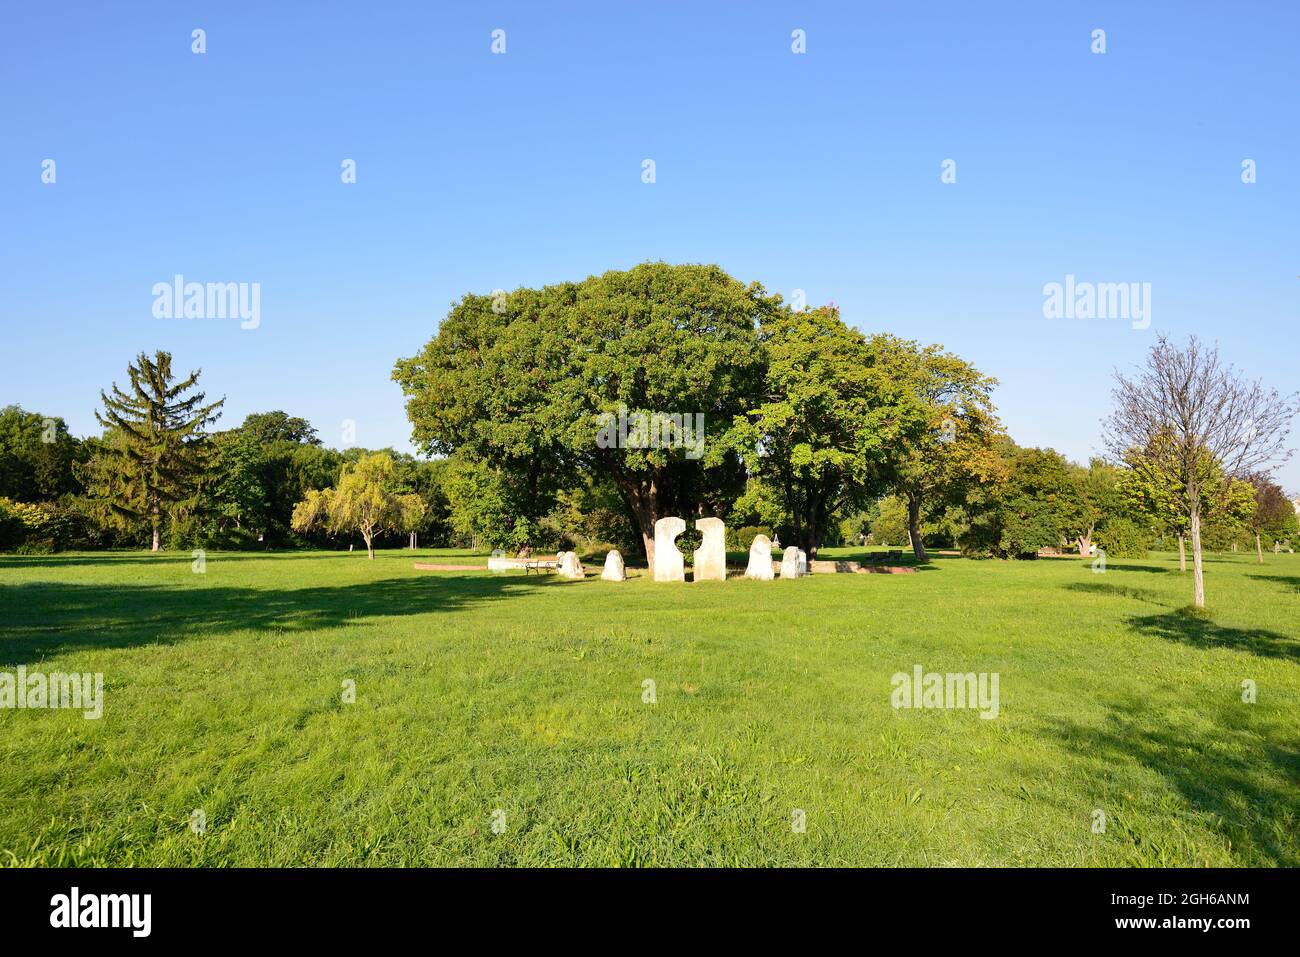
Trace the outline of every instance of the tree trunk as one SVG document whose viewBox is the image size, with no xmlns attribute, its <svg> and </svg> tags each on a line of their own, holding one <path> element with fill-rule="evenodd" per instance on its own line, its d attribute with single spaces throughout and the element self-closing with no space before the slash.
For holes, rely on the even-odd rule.
<svg viewBox="0 0 1300 957">
<path fill-rule="evenodd" d="M 1080 557 L 1090 557 L 1091 552 L 1092 538 L 1095 531 L 1095 523 L 1089 527 L 1086 534 L 1078 538 L 1077 540 Z"/>
<path fill-rule="evenodd" d="M 160 507 L 155 498 L 152 504 L 151 510 L 152 528 L 152 542 L 151 551 L 157 553 L 160 549 Z"/>
<path fill-rule="evenodd" d="M 368 559 L 373 560 L 375 556 L 374 554 L 373 541 L 373 533 L 368 534 L 363 532 L 363 537 L 365 541 L 368 553 Z"/>
<path fill-rule="evenodd" d="M 921 499 L 916 495 L 908 495 L 908 531 L 911 544 L 916 560 L 923 563 L 929 561 L 924 545 L 920 531 L 920 521 Z"/>
<path fill-rule="evenodd" d="M 1180 564 L 1180 572 L 1186 572 L 1185 536 L 1180 533 L 1178 537 L 1179 556 Z"/>
<path fill-rule="evenodd" d="M 820 503 L 814 500 L 809 502 L 807 510 L 807 522 L 802 531 L 799 546 L 804 552 L 811 570 L 811 562 L 815 559 L 819 543 L 819 530 L 821 510 Z"/>
<path fill-rule="evenodd" d="M 798 547 L 804 551 L 809 563 L 813 561 L 816 555 L 817 545 L 815 534 L 810 527 L 805 526 L 801 531 L 797 539 Z"/>
<path fill-rule="evenodd" d="M 1204 608 L 1205 604 L 1203 557 L 1199 508 L 1193 507 L 1191 518 L 1191 531 L 1193 558 L 1194 592 L 1194 603 L 1196 608 Z"/>
<path fill-rule="evenodd" d="M 626 489 L 628 504 L 639 530 L 649 569 L 653 574 L 654 562 L 654 525 L 656 520 L 655 497 L 655 490 L 653 480 L 648 490 L 633 486 Z"/>
<path fill-rule="evenodd" d="M 1258 563 L 1263 565 L 1264 560 L 1260 533 L 1257 531 L 1255 535 L 1256 545 L 1257 549 Z"/>
</svg>

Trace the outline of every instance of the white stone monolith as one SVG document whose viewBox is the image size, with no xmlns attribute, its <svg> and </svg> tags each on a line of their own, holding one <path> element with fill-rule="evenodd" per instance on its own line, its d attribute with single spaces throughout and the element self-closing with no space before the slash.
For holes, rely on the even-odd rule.
<svg viewBox="0 0 1300 957">
<path fill-rule="evenodd" d="M 560 564 L 558 568 L 558 573 L 560 577 L 571 579 L 581 579 L 585 577 L 585 571 L 575 552 L 567 551 L 560 554 Z"/>
<path fill-rule="evenodd" d="M 671 516 L 658 519 L 655 524 L 655 549 L 653 574 L 654 582 L 685 582 L 684 559 L 674 540 L 686 529 L 686 522 L 680 517 Z"/>
<path fill-rule="evenodd" d="M 696 519 L 695 526 L 702 536 L 701 546 L 693 553 L 693 581 L 715 580 L 723 582 L 726 578 L 726 561 L 725 524 L 721 519 L 714 517 Z"/>
<path fill-rule="evenodd" d="M 782 579 L 801 577 L 805 572 L 801 569 L 800 558 L 800 550 L 794 546 L 788 546 L 784 551 L 781 562 L 780 575 Z"/>
<path fill-rule="evenodd" d="M 607 555 L 601 576 L 601 580 L 612 581 L 622 581 L 626 580 L 625 565 L 621 553 L 616 549 L 610 551 Z"/>
<path fill-rule="evenodd" d="M 774 576 L 772 565 L 771 551 L 772 545 L 767 536 L 760 534 L 755 537 L 750 548 L 748 565 L 745 572 L 745 577 L 760 580 L 772 580 Z"/>
</svg>

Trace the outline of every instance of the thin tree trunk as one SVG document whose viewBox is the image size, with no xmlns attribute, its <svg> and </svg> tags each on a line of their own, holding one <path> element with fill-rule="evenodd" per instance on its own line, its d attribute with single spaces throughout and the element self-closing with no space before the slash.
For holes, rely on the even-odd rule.
<svg viewBox="0 0 1300 957">
<path fill-rule="evenodd" d="M 373 534 L 367 534 L 363 533 L 368 553 L 368 560 L 374 560 Z"/>
<path fill-rule="evenodd" d="M 1185 536 L 1183 534 L 1179 534 L 1178 539 L 1180 566 L 1180 572 L 1186 572 Z"/>
<path fill-rule="evenodd" d="M 1196 608 L 1204 608 L 1205 604 L 1203 557 L 1199 508 L 1194 507 L 1191 516 L 1191 531 L 1193 558 L 1194 592 L 1194 603 Z"/>
<path fill-rule="evenodd" d="M 801 549 L 805 544 L 803 515 L 802 504 L 796 504 L 790 511 L 793 538 L 789 544 Z"/>
<path fill-rule="evenodd" d="M 160 537 L 159 528 L 155 521 L 152 527 L 152 542 L 151 551 L 156 552 L 160 551 Z"/>
<path fill-rule="evenodd" d="M 1260 533 L 1257 531 L 1255 535 L 1256 546 L 1257 548 L 1258 564 L 1264 564 L 1264 558 L 1262 550 L 1262 546 Z"/>
<path fill-rule="evenodd" d="M 923 563 L 929 561 L 924 545 L 920 531 L 920 519 L 921 501 L 918 495 L 908 495 L 908 530 L 910 541 L 916 560 Z"/>
</svg>

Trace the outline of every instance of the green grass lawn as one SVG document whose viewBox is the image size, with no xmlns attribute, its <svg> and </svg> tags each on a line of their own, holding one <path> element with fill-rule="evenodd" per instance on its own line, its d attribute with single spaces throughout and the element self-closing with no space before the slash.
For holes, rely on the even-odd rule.
<svg viewBox="0 0 1300 957">
<path fill-rule="evenodd" d="M 189 555 L 93 554 L 0 558 L 0 670 L 103 672 L 104 718 L 66 711 L 0 710 L 0 862 L 48 865 L 1300 865 L 1300 556 L 1212 556 L 1208 564 L 1209 619 L 1186 616 L 1192 585 L 1169 555 L 1112 563 L 1103 575 L 1077 559 L 1013 563 L 940 558 L 914 575 L 822 575 L 796 581 L 666 584 L 597 581 L 573 582 L 520 574 L 416 572 L 412 560 L 467 554 L 426 550 L 379 553 L 208 554 L 205 574 L 193 574 Z M 929 671 L 999 673 L 1000 715 L 985 721 L 975 710 L 894 710 L 890 676 L 919 664 Z M 1242 703 L 1242 680 L 1256 682 L 1258 703 Z M 205 811 L 206 833 L 190 831 L 192 810 Z M 356 703 L 340 700 L 344 679 L 356 681 Z M 1094 808 L 1106 812 L 1106 833 L 1092 833 Z M 655 681 L 657 704 L 642 703 L 644 680 Z M 792 831 L 794 809 L 805 812 L 806 833 Z M 504 811 L 504 833 L 492 829 L 495 810 Z"/>
</svg>

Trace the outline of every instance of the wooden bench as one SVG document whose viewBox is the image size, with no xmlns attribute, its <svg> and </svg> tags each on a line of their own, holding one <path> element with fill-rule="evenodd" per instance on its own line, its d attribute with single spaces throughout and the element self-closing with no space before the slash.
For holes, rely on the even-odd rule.
<svg viewBox="0 0 1300 957">
<path fill-rule="evenodd" d="M 864 559 L 865 563 L 881 563 L 895 561 L 901 561 L 904 553 L 900 550 L 888 550 L 881 552 L 875 552 L 867 553 Z"/>
</svg>

